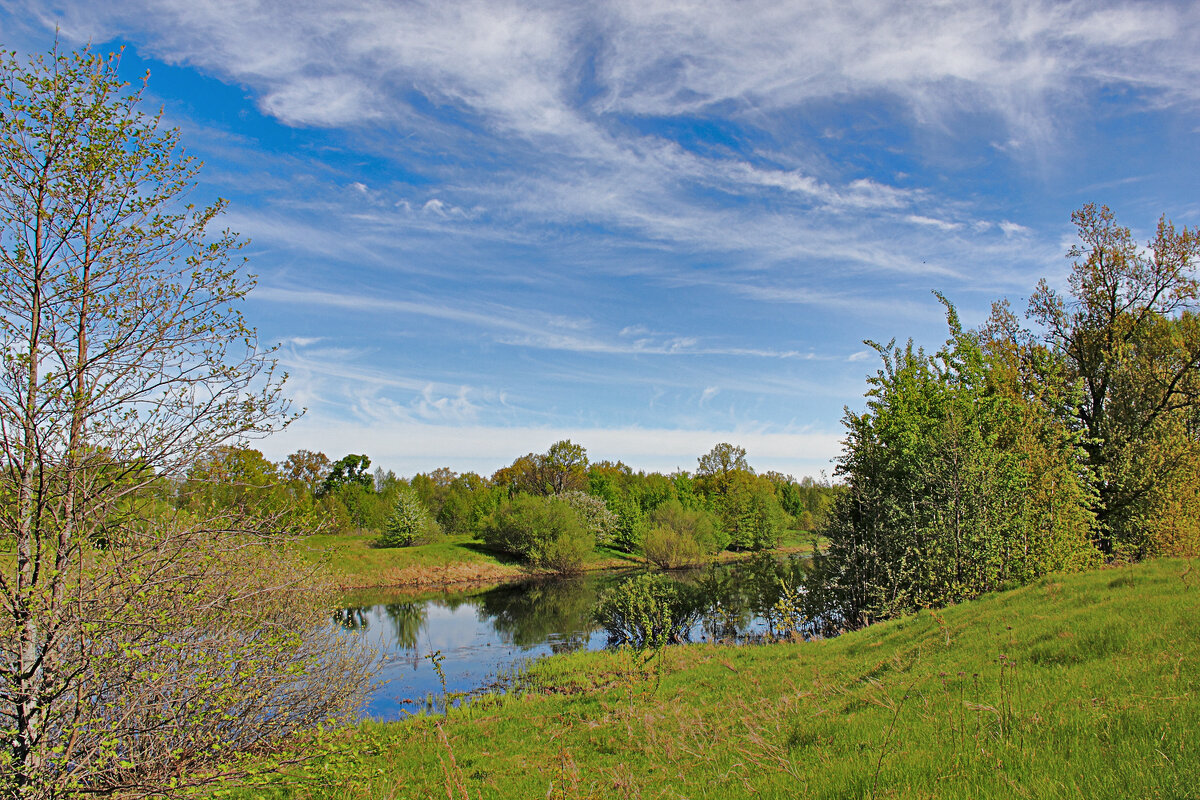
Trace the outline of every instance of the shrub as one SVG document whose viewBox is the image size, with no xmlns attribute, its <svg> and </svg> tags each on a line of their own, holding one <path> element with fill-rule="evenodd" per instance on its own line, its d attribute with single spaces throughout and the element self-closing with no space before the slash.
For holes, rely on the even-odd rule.
<svg viewBox="0 0 1200 800">
<path fill-rule="evenodd" d="M 664 527 L 655 527 L 646 533 L 642 547 L 645 558 L 662 569 L 674 569 L 696 565 L 704 558 L 700 546 L 692 536 Z"/>
<path fill-rule="evenodd" d="M 647 525 L 644 513 L 638 503 L 626 497 L 619 495 L 606 501 L 609 509 L 614 512 L 617 520 L 613 535 L 612 546 L 629 553 L 637 551 L 641 548 Z"/>
<path fill-rule="evenodd" d="M 486 519 L 481 532 L 482 539 L 490 547 L 517 556 L 531 565 L 561 572 L 577 571 L 594 546 L 594 538 L 584 527 L 572 507 L 564 499 L 529 495 L 519 495 L 503 503 Z"/>
<path fill-rule="evenodd" d="M 427 543 L 437 538 L 441 533 L 441 529 L 432 518 L 415 491 L 409 487 L 401 487 L 398 492 L 392 512 L 384 524 L 384 531 L 377 544 L 382 547 L 401 547 Z"/>
<path fill-rule="evenodd" d="M 728 543 L 728 538 L 718 529 L 714 516 L 706 511 L 685 509 L 678 500 L 672 500 L 660 506 L 650 513 L 648 520 L 650 528 L 643 541 L 643 554 L 650 561 L 660 567 L 668 569 L 691 565 L 722 550 Z"/>
<path fill-rule="evenodd" d="M 691 628 L 700 618 L 702 606 L 695 591 L 662 575 L 643 574 L 625 581 L 602 595 L 595 613 L 595 619 L 607 630 L 610 641 L 617 644 L 628 644 L 636 648 L 652 648 L 686 640 Z"/>
</svg>

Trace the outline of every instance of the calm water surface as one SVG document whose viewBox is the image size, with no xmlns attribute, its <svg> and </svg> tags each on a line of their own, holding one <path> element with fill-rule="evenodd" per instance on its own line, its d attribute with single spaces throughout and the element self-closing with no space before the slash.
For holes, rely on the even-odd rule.
<svg viewBox="0 0 1200 800">
<path fill-rule="evenodd" d="M 578 577 L 505 586 L 475 593 L 445 593 L 414 600 L 410 595 L 379 593 L 360 599 L 361 604 L 340 610 L 334 619 L 354 635 L 365 636 L 385 657 L 381 687 L 371 695 L 364 714 L 377 720 L 391 720 L 424 710 L 437 710 L 443 687 L 429 655 L 439 653 L 449 693 L 469 693 L 485 690 L 532 659 L 555 653 L 601 649 L 608 645 L 608 635 L 591 617 L 601 592 L 628 577 L 631 573 L 593 573 Z M 762 606 L 773 603 L 779 583 L 778 572 L 791 570 L 778 561 L 762 560 L 758 563 L 707 568 L 678 578 L 711 594 L 711 612 L 691 630 L 692 642 L 713 639 L 740 640 L 762 634 L 767 628 Z"/>
</svg>

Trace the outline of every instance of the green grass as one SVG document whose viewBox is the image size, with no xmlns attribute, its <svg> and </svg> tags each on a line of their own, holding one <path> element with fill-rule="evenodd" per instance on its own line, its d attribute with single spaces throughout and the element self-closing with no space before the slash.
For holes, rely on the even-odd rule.
<svg viewBox="0 0 1200 800">
<path fill-rule="evenodd" d="M 512 557 L 489 550 L 469 536 L 448 536 L 432 544 L 397 548 L 379 548 L 374 546 L 378 535 L 342 533 L 308 536 L 294 540 L 287 545 L 309 562 L 320 565 L 341 589 L 390 586 L 396 587 L 425 588 L 448 584 L 475 583 L 479 584 L 518 580 L 533 573 Z M 584 565 L 586 570 L 611 569 L 641 565 L 641 558 L 613 549 L 598 546 Z M 781 552 L 806 552 L 811 550 L 811 535 L 791 531 L 781 543 Z M 735 560 L 747 554 L 721 553 L 719 560 Z"/>
<path fill-rule="evenodd" d="M 510 559 L 483 550 L 468 537 L 448 537 L 433 544 L 401 548 L 379 548 L 374 546 L 378 535 L 342 533 L 308 536 L 294 540 L 288 546 L 305 559 L 324 568 L 338 585 L 345 588 L 416 585 L 441 581 L 500 580 L 521 575 L 520 567 Z"/>
<path fill-rule="evenodd" d="M 392 724 L 366 723 L 347 734 L 344 757 L 315 765 L 308 778 L 294 786 L 232 791 L 234 798 L 567 798 L 607 797 L 950 798 L 1198 798 L 1200 790 L 1200 571 L 1181 561 L 1158 561 L 1137 566 L 1047 578 L 1033 585 L 936 612 L 925 612 L 823 642 L 749 647 L 692 646 L 666 649 L 647 664 L 630 652 L 586 653 L 540 661 L 526 675 L 523 695 L 486 698 L 444 719 L 425 717 Z"/>
</svg>

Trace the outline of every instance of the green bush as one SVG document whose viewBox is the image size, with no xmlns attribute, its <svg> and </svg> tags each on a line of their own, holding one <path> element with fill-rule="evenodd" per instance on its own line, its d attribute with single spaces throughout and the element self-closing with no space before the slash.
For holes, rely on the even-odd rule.
<svg viewBox="0 0 1200 800">
<path fill-rule="evenodd" d="M 640 550 L 647 527 L 645 516 L 643 511 L 637 502 L 621 495 L 606 500 L 607 506 L 615 515 L 617 520 L 611 544 L 618 549 L 631 553 Z"/>
<path fill-rule="evenodd" d="M 556 497 L 545 497 L 521 494 L 503 503 L 486 520 L 481 531 L 482 540 L 491 548 L 515 555 L 531 565 L 561 572 L 576 572 L 594 547 L 594 537 L 582 525 L 576 512 L 566 501 Z"/>
<path fill-rule="evenodd" d="M 643 555 L 651 562 L 662 568 L 669 569 L 692 565 L 722 550 L 728 543 L 728 537 L 719 530 L 713 515 L 705 511 L 687 509 L 677 500 L 672 500 L 653 510 L 648 517 L 650 530 L 646 533 L 642 545 Z"/>
<path fill-rule="evenodd" d="M 606 630 L 611 641 L 618 644 L 628 644 L 638 649 L 660 647 L 668 643 L 686 640 L 691 627 L 700 619 L 703 607 L 697 592 L 662 575 L 646 573 L 627 580 L 602 595 L 595 613 L 595 618 Z"/>
<path fill-rule="evenodd" d="M 650 562 L 663 569 L 674 569 L 696 565 L 702 561 L 704 556 L 700 546 L 692 536 L 680 533 L 670 528 L 662 527 L 654 527 L 646 533 L 642 546 L 644 556 Z"/>
<path fill-rule="evenodd" d="M 398 490 L 393 510 L 384 523 L 384 531 L 377 544 L 382 547 L 401 547 L 428 543 L 441 535 L 441 529 L 433 519 L 415 491 L 406 485 Z"/>
</svg>

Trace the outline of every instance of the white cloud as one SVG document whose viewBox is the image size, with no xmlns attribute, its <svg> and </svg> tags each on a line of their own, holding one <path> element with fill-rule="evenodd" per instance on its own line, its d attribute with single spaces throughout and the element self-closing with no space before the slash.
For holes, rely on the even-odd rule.
<svg viewBox="0 0 1200 800">
<path fill-rule="evenodd" d="M 951 231 L 959 229 L 962 226 L 958 223 L 950 222 L 944 220 L 927 217 L 919 215 L 909 215 L 904 219 L 915 224 L 933 227 L 945 231 Z"/>
<path fill-rule="evenodd" d="M 1027 227 L 1008 220 L 1004 220 L 997 224 L 1006 236 L 1012 236 L 1031 232 Z"/>
<path fill-rule="evenodd" d="M 479 308 L 457 307 L 425 300 L 401 300 L 325 291 L 264 286 L 255 291 L 256 300 L 294 305 L 323 306 L 363 313 L 408 314 L 470 325 L 490 332 L 495 342 L 511 346 L 585 353 L 656 355 L 738 355 L 769 358 L 804 358 L 808 356 L 795 351 L 705 344 L 700 337 L 656 333 L 629 341 L 629 327 L 620 330 L 613 338 L 587 335 L 582 332 L 591 327 L 590 322 L 528 309 L 510 308 L 493 304 Z"/>
</svg>

